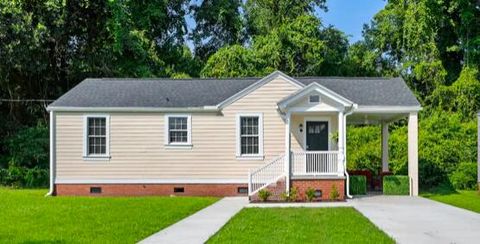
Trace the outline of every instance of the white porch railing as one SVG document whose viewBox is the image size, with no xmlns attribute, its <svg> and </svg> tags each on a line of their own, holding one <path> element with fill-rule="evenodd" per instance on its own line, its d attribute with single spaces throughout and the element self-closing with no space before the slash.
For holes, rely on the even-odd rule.
<svg viewBox="0 0 480 244">
<path fill-rule="evenodd" d="M 279 180 L 284 175 L 284 155 L 281 155 L 270 162 L 254 170 L 249 173 L 249 186 L 248 184 L 249 195 L 252 195 L 271 184 Z"/>
<path fill-rule="evenodd" d="M 339 151 L 304 151 L 300 152 L 292 152 L 292 159 L 291 163 L 292 167 L 292 176 L 310 176 L 333 175 L 343 175 L 343 165 L 339 159 Z"/>
</svg>

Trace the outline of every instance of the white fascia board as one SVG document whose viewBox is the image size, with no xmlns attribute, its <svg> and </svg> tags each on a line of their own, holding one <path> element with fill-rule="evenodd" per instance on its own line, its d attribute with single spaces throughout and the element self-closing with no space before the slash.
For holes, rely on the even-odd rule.
<svg viewBox="0 0 480 244">
<path fill-rule="evenodd" d="M 354 105 L 354 103 L 346 98 L 321 85 L 316 82 L 314 82 L 300 90 L 283 99 L 283 100 L 278 103 L 278 106 L 282 109 L 286 108 L 289 104 L 296 101 L 300 99 L 306 95 L 314 91 L 326 96 L 344 106 L 350 106 Z"/>
<path fill-rule="evenodd" d="M 179 178 L 165 179 L 59 179 L 55 179 L 55 184 L 244 184 L 248 183 L 248 179 L 233 179 L 229 178 L 225 179 L 183 179 Z"/>
<path fill-rule="evenodd" d="M 72 112 L 218 112 L 219 110 L 217 106 L 190 107 L 52 107 L 47 107 L 47 111 Z"/>
<path fill-rule="evenodd" d="M 402 113 L 417 112 L 423 109 L 422 108 L 421 106 L 363 106 L 359 105 L 357 109 L 355 109 L 355 113 Z"/>
<path fill-rule="evenodd" d="M 279 77 L 289 82 L 298 88 L 301 88 L 305 86 L 302 83 L 287 75 L 282 72 L 277 70 L 273 72 L 267 76 L 261 79 L 249 86 L 222 102 L 217 105 L 218 108 L 222 109 L 236 101 L 245 96 L 269 82 Z"/>
</svg>

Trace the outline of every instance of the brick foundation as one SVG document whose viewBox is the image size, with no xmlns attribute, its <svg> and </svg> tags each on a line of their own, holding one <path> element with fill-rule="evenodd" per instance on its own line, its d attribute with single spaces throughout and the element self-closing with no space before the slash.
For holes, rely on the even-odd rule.
<svg viewBox="0 0 480 244">
<path fill-rule="evenodd" d="M 247 184 L 56 184 L 55 189 L 56 195 L 91 196 L 138 196 L 161 195 L 193 196 L 214 196 L 218 197 L 229 196 L 247 196 L 247 193 L 244 194 L 238 193 L 238 187 L 247 187 Z M 90 193 L 90 187 L 101 187 L 101 193 Z M 174 188 L 181 188 L 185 188 L 183 193 L 178 192 L 174 192 Z"/>
<path fill-rule="evenodd" d="M 306 200 L 305 192 L 308 188 L 312 188 L 316 190 L 319 189 L 322 191 L 322 195 L 321 200 L 330 200 L 330 193 L 332 189 L 333 185 L 336 185 L 339 195 L 339 200 L 345 200 L 345 179 L 293 179 L 291 186 L 297 188 L 300 201 L 301 200 Z"/>
</svg>

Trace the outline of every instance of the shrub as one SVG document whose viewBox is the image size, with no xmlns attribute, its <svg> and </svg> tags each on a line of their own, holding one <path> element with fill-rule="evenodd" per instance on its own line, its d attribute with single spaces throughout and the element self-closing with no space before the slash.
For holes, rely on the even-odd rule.
<svg viewBox="0 0 480 244">
<path fill-rule="evenodd" d="M 15 165 L 27 168 L 33 168 L 37 166 L 44 168 L 48 168 L 49 158 L 49 131 L 47 125 L 40 123 L 35 126 L 21 129 L 11 136 L 6 141 L 6 148 L 10 156 L 10 161 L 15 161 Z"/>
<path fill-rule="evenodd" d="M 24 186 L 33 188 L 34 187 L 44 187 L 48 186 L 49 180 L 49 174 L 48 169 L 43 169 L 36 167 L 32 169 L 27 169 L 25 174 L 24 181 Z"/>
<path fill-rule="evenodd" d="M 309 187 L 305 192 L 306 197 L 307 201 L 312 202 L 315 197 L 315 190 L 313 188 Z"/>
<path fill-rule="evenodd" d="M 464 190 L 473 190 L 477 189 L 477 164 L 475 163 L 460 163 L 457 167 L 457 168 L 449 177 L 450 181 L 455 189 Z"/>
<path fill-rule="evenodd" d="M 0 168 L 0 185 L 7 185 L 8 170 L 6 169 Z"/>
<path fill-rule="evenodd" d="M 288 194 L 285 192 L 284 191 L 281 195 L 281 199 L 284 201 L 293 202 L 297 200 L 298 196 L 298 188 L 294 187 L 290 188 L 290 194 Z"/>
<path fill-rule="evenodd" d="M 392 175 L 388 176 L 384 176 L 383 181 L 383 193 L 386 195 L 409 195 L 409 177 L 404 175 Z"/>
<path fill-rule="evenodd" d="M 365 195 L 367 192 L 367 185 L 366 176 L 362 175 L 354 175 L 349 177 L 350 181 L 349 188 L 350 194 L 355 195 Z"/>
<path fill-rule="evenodd" d="M 332 187 L 331 192 L 330 190 L 330 194 L 329 196 L 330 200 L 337 200 L 339 197 L 339 193 L 336 185 L 334 184 Z"/>
<path fill-rule="evenodd" d="M 265 189 L 263 189 L 259 191 L 258 194 L 259 197 L 262 202 L 266 202 L 271 195 L 271 192 Z"/>
<path fill-rule="evenodd" d="M 294 187 L 293 186 L 290 190 L 289 201 L 292 201 L 293 202 L 297 200 L 298 198 L 298 188 Z"/>
<path fill-rule="evenodd" d="M 17 187 L 25 186 L 24 185 L 24 181 L 25 169 L 22 167 L 17 166 L 13 165 L 10 165 L 8 169 L 8 173 L 6 179 L 6 184 L 10 186 Z"/>
</svg>

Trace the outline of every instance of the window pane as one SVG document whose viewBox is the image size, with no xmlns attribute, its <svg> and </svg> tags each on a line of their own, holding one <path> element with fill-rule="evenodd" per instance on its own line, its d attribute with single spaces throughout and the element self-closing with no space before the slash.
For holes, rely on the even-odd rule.
<svg viewBox="0 0 480 244">
<path fill-rule="evenodd" d="M 259 147 L 258 143 L 259 139 L 259 117 L 241 117 L 240 122 L 240 146 L 241 154 L 259 154 Z"/>
<path fill-rule="evenodd" d="M 169 143 L 187 143 L 188 141 L 188 118 L 186 117 L 169 117 L 168 124 L 169 132 L 168 137 L 169 135 Z"/>
<path fill-rule="evenodd" d="M 87 146 L 88 154 L 101 155 L 106 154 L 106 118 L 88 118 L 87 130 L 88 136 L 87 134 L 88 139 L 87 141 L 88 145 Z"/>
<path fill-rule="evenodd" d="M 171 143 L 180 142 L 184 143 L 188 142 L 187 133 L 186 131 L 171 131 L 170 134 L 170 141 Z"/>
<path fill-rule="evenodd" d="M 241 120 L 241 126 L 240 124 L 241 130 L 241 134 L 244 135 L 258 135 L 258 117 L 242 117 Z"/>
</svg>

